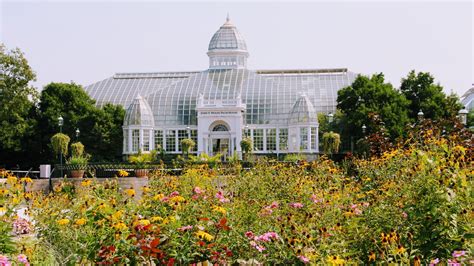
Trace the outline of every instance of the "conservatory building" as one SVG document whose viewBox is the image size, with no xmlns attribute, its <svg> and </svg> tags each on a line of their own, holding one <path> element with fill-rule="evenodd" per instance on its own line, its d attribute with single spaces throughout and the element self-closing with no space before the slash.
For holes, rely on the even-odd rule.
<svg viewBox="0 0 474 266">
<path fill-rule="evenodd" d="M 203 71 L 185 72 L 118 73 L 109 78 L 85 87 L 86 92 L 100 105 L 107 103 L 120 104 L 127 110 L 123 124 L 123 155 L 130 155 L 139 151 L 146 152 L 156 149 L 162 149 L 167 153 L 181 153 L 181 140 L 190 138 L 197 142 L 193 152 L 200 153 L 230 155 L 241 154 L 240 141 L 246 137 L 251 137 L 255 154 L 279 154 L 292 153 L 315 154 L 319 153 L 317 113 L 327 114 L 335 111 L 338 90 L 351 84 L 357 75 L 343 68 L 335 69 L 251 70 L 246 67 L 249 54 L 246 43 L 234 24 L 228 18 L 212 37 L 208 46 L 209 68 Z"/>
</svg>

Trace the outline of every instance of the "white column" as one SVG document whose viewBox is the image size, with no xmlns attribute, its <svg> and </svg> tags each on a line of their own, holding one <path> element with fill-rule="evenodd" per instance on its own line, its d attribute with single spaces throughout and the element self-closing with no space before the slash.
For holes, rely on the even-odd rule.
<svg viewBox="0 0 474 266">
<path fill-rule="evenodd" d="M 311 149 L 311 128 L 312 127 L 308 126 L 307 131 L 308 142 L 307 145 L 308 145 L 307 148 L 309 152 Z"/>
<path fill-rule="evenodd" d="M 133 145 L 132 140 L 132 134 L 133 130 L 129 128 L 127 129 L 128 131 L 128 151 L 130 154 L 133 153 L 133 148 L 132 150 Z"/>
</svg>

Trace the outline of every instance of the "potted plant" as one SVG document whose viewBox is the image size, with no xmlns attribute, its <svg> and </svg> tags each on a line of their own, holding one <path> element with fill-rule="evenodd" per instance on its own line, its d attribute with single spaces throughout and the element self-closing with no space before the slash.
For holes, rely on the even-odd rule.
<svg viewBox="0 0 474 266">
<path fill-rule="evenodd" d="M 70 174 L 72 178 L 81 178 L 85 175 L 84 174 L 88 161 L 89 157 L 84 155 L 84 145 L 80 142 L 76 142 L 72 144 L 71 145 L 71 156 L 67 162 L 70 167 L 71 167 Z"/>
<path fill-rule="evenodd" d="M 151 163 L 153 160 L 154 155 L 151 153 L 142 153 L 140 152 L 136 155 L 132 155 L 128 158 L 129 162 L 135 165 L 135 175 L 140 178 L 143 177 L 147 177 L 149 170 L 150 169 L 146 168 L 147 164 Z"/>
</svg>

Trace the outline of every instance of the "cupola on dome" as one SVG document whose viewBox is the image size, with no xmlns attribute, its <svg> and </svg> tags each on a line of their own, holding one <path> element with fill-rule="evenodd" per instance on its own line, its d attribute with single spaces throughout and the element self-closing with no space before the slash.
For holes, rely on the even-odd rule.
<svg viewBox="0 0 474 266">
<path fill-rule="evenodd" d="M 228 16 L 226 21 L 220 28 L 212 37 L 208 47 L 209 51 L 217 49 L 225 49 L 242 50 L 246 51 L 247 47 L 245 41 L 240 33 L 234 25 L 230 20 Z"/>
<path fill-rule="evenodd" d="M 124 120 L 124 126 L 140 126 L 144 127 L 148 126 L 153 127 L 154 125 L 154 118 L 152 110 L 147 101 L 146 101 L 142 96 L 138 95 L 132 102 L 129 106 L 126 112 Z"/>
<path fill-rule="evenodd" d="M 208 51 L 210 69 L 225 69 L 246 68 L 248 53 L 246 44 L 241 34 L 227 16 L 226 21 L 213 36 L 209 44 Z"/>
</svg>

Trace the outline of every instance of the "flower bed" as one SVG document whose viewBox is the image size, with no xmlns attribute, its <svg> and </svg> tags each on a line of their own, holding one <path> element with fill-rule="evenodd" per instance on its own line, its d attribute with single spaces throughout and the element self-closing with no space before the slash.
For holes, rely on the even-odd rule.
<svg viewBox="0 0 474 266">
<path fill-rule="evenodd" d="M 474 217 L 472 210 L 473 164 L 464 147 L 454 145 L 443 139 L 432 139 L 422 148 L 411 147 L 387 152 L 382 157 L 365 160 L 352 159 L 338 166 L 329 160 L 322 159 L 314 162 L 294 165 L 260 162 L 250 171 L 241 171 L 237 165 L 232 174 L 224 174 L 203 165 L 186 169 L 181 176 L 163 174 L 150 177 L 149 185 L 136 189 L 121 189 L 115 181 L 99 182 L 84 180 L 78 187 L 65 182 L 55 186 L 55 193 L 22 195 L 20 187 L 14 188 L 23 181 L 10 177 L 10 188 L 1 188 L 1 203 L 5 211 L 1 219 L 6 223 L 12 223 L 13 210 L 21 201 L 29 204 L 39 247 L 47 247 L 57 263 L 137 264 L 150 263 L 187 265 L 207 261 L 220 264 L 240 263 L 289 264 L 341 264 L 398 263 L 409 264 L 472 263 L 473 245 L 472 232 Z M 38 260 L 32 252 L 17 250 L 2 253 L 12 258 L 22 252 L 31 260 Z M 142 198 L 136 199 L 137 192 L 142 192 Z"/>
</svg>

